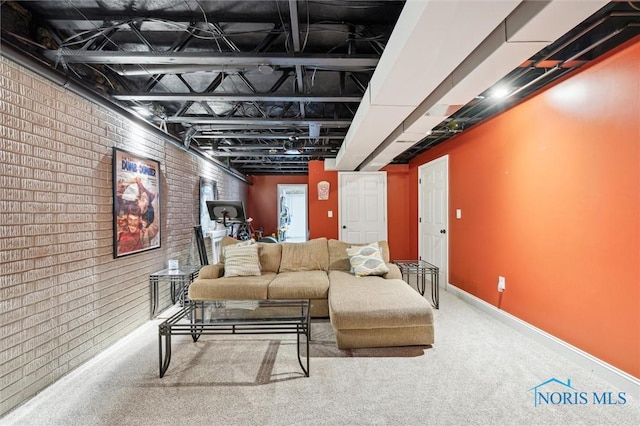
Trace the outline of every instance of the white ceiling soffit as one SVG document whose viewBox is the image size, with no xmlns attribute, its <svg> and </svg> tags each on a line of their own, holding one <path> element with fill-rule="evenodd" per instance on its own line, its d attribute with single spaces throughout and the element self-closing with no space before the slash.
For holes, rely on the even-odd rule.
<svg viewBox="0 0 640 426">
<path fill-rule="evenodd" d="M 371 104 L 376 105 L 409 105 L 415 107 L 441 83 L 518 5 L 522 0 L 408 0 L 404 7 L 382 56 L 370 81 L 371 93 Z"/>
<path fill-rule="evenodd" d="M 403 106 L 375 106 L 370 104 L 370 88 L 367 88 L 342 145 L 336 157 L 336 166 L 337 170 L 352 171 L 364 160 L 381 141 L 380 138 L 390 134 L 400 122 L 415 109 L 413 107 Z M 357 133 L 357 137 L 353 137 L 356 133 L 351 131 L 351 129 L 359 129 Z M 370 141 L 377 141 L 372 145 Z"/>
<path fill-rule="evenodd" d="M 360 169 L 376 170 L 391 162 L 401 151 L 397 151 L 402 147 L 407 149 L 412 145 L 403 143 L 397 146 L 397 141 L 407 141 L 419 133 L 423 137 L 434 127 L 478 94 L 484 91 L 526 60 L 577 25 L 608 2 L 601 0 L 557 0 L 550 2 L 530 0 L 524 2 L 502 22 L 498 24 L 493 32 L 441 82 L 399 126 L 375 149 Z M 388 75 L 388 80 L 396 80 L 395 76 Z M 405 81 L 406 86 L 411 87 L 413 82 Z"/>
<path fill-rule="evenodd" d="M 520 2 L 520 0 L 407 0 L 383 54 L 368 86 L 369 96 L 364 96 L 336 159 L 336 167 L 340 170 L 354 170 L 403 120 L 413 110 L 453 71 Z M 383 113 L 388 109 L 406 111 L 405 116 Z M 375 120 L 367 117 L 371 113 L 376 115 Z"/>
<path fill-rule="evenodd" d="M 609 0 L 552 0 L 541 11 L 536 3 L 541 3 L 537 0 L 528 0 L 523 2 L 520 13 L 511 17 L 507 23 L 507 38 L 509 42 L 544 41 L 551 43 L 555 41 L 610 2 Z M 529 17 L 535 14 L 534 20 Z"/>
<path fill-rule="evenodd" d="M 406 150 L 424 137 L 424 134 L 412 133 L 403 132 L 402 127 L 398 127 L 388 138 L 393 140 L 393 143 L 386 147 L 383 152 L 381 152 L 370 161 L 368 162 L 366 166 L 360 168 L 361 171 L 376 171 L 385 166 L 391 161 L 388 158 L 392 159 Z"/>
</svg>

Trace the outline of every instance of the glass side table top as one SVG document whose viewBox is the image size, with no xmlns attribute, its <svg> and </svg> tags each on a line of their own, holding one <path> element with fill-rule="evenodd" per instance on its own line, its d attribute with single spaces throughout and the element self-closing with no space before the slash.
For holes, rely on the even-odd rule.
<svg viewBox="0 0 640 426">
<path fill-rule="evenodd" d="M 170 285 L 171 304 L 175 304 L 178 300 L 183 307 L 188 298 L 188 289 L 191 283 L 198 277 L 201 266 L 184 265 L 178 269 L 164 269 L 153 273 L 149 275 L 149 280 L 151 287 L 151 318 L 155 317 L 158 313 L 160 308 L 160 292 L 159 287 L 161 281 L 168 281 Z"/>
<path fill-rule="evenodd" d="M 391 262 L 397 264 L 400 268 L 413 269 L 439 269 L 438 267 L 430 263 L 423 260 L 392 260 Z"/>
<path fill-rule="evenodd" d="M 185 265 L 175 269 L 163 269 L 159 271 L 155 272 L 149 275 L 161 276 L 182 275 L 184 276 L 193 274 L 198 272 L 203 266 L 195 266 Z"/>
</svg>

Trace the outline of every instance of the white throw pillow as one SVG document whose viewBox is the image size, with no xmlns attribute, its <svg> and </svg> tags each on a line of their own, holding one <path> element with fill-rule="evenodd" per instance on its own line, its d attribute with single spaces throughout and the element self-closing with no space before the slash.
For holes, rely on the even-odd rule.
<svg viewBox="0 0 640 426">
<path fill-rule="evenodd" d="M 357 276 L 383 275 L 389 272 L 389 269 L 386 265 L 382 257 L 378 243 L 375 242 L 368 245 L 362 246 L 355 246 L 347 248 L 347 252 L 353 273 Z"/>
<path fill-rule="evenodd" d="M 238 244 L 224 247 L 224 254 L 225 258 L 224 269 L 224 277 L 245 276 L 257 276 L 261 275 L 258 251 L 258 244 L 242 245 Z"/>
</svg>

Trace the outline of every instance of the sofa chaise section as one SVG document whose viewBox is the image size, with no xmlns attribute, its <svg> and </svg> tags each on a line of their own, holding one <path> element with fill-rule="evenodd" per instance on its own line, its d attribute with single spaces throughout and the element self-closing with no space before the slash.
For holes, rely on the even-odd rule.
<svg viewBox="0 0 640 426">
<path fill-rule="evenodd" d="M 360 277 L 355 279 L 348 273 L 341 271 L 330 271 L 329 276 L 331 284 L 329 298 L 330 320 L 335 332 L 337 344 L 339 349 L 423 345 L 430 345 L 434 343 L 433 313 L 430 303 L 400 279 L 381 279 L 377 277 Z"/>
</svg>

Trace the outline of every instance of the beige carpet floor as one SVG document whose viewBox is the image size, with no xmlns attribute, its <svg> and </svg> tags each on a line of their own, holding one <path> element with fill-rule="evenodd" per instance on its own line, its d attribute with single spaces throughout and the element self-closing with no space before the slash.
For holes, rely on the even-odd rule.
<svg viewBox="0 0 640 426">
<path fill-rule="evenodd" d="M 2 418 L 0 425 L 388 425 L 453 425 L 464 424 L 497 425 L 551 424 L 556 425 L 640 425 L 640 402 L 628 396 L 625 404 L 610 405 L 592 404 L 591 393 L 624 392 L 466 303 L 446 292 L 441 292 L 440 310 L 435 311 L 436 343 L 431 347 L 419 347 L 341 351 L 336 348 L 331 327 L 327 320 L 313 321 L 310 377 L 304 377 L 297 361 L 295 338 L 282 335 L 243 336 L 204 336 L 195 344 L 186 336 L 174 337 L 172 362 L 164 378 L 158 378 L 158 319 L 150 322 Z M 570 378 L 572 387 L 589 395 L 589 404 L 552 404 L 535 406 L 532 388 L 552 378 L 565 382 Z M 564 392 L 557 384 L 547 385 L 550 392 Z"/>
</svg>

